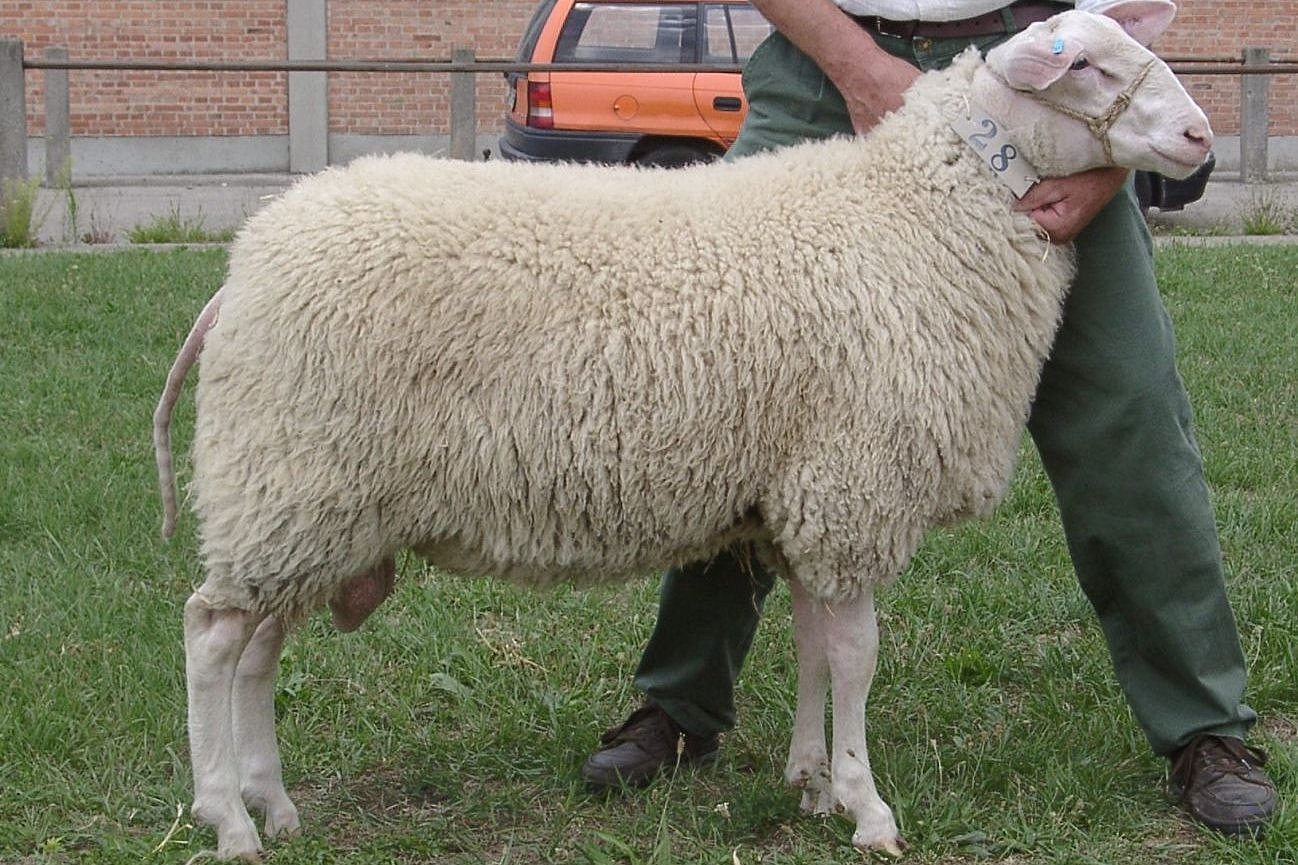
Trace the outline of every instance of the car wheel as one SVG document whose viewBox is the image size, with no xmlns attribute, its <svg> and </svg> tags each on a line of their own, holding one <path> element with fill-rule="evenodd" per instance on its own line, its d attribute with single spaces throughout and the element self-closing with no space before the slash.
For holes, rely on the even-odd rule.
<svg viewBox="0 0 1298 865">
<path fill-rule="evenodd" d="M 1153 201 L 1155 190 L 1155 180 L 1147 171 L 1135 171 L 1133 183 L 1137 200 L 1142 213 L 1147 213 L 1151 207 L 1157 203 Z"/>
<path fill-rule="evenodd" d="M 685 144 L 663 144 L 651 148 L 633 157 L 632 162 L 642 166 L 651 167 L 674 168 L 696 163 L 712 161 L 719 155 L 700 146 Z"/>
</svg>

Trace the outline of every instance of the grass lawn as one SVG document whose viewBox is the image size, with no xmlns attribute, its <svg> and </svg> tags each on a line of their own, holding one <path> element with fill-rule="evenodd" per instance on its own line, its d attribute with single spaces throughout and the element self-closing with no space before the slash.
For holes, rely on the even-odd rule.
<svg viewBox="0 0 1298 865">
<path fill-rule="evenodd" d="M 895 808 L 914 863 L 1298 863 L 1298 338 L 1298 246 L 1162 249 L 1159 264 L 1215 494 L 1232 598 L 1252 672 L 1248 700 L 1265 718 L 1254 739 L 1268 749 L 1284 803 L 1265 841 L 1232 844 L 1188 826 L 1159 793 L 1164 764 L 1150 754 L 1115 685 L 1098 627 L 1072 576 L 1050 490 L 1029 449 L 1007 502 L 992 520 L 931 535 L 906 576 L 881 597 L 883 649 L 870 709 L 871 755 L 883 796 Z M 324 615 L 309 622 L 287 645 L 277 696 L 286 781 L 304 816 L 304 835 L 269 845 L 270 863 L 810 863 L 859 861 L 847 821 L 803 816 L 780 779 L 795 696 L 787 591 L 775 593 L 740 685 L 741 721 L 714 770 L 686 773 L 630 797 L 599 798 L 584 793 L 576 771 L 600 732 L 638 702 L 629 678 L 654 619 L 656 580 L 596 590 L 537 593 L 489 581 L 445 578 L 408 558 L 393 596 L 356 635 L 336 635 Z M 0 256 L 0 673 L 0 863 L 181 863 L 215 843 L 211 831 L 190 826 L 180 606 L 200 577 L 192 515 L 185 513 L 176 539 L 163 543 L 150 439 L 151 411 L 169 364 L 193 318 L 223 277 L 223 250 Z M 173 427 L 183 482 L 193 404 L 186 397 Z"/>
</svg>

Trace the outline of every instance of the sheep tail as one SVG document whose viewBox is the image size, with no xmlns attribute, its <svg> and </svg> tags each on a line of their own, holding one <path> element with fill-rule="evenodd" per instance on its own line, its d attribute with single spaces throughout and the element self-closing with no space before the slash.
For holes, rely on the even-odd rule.
<svg viewBox="0 0 1298 865">
<path fill-rule="evenodd" d="M 163 508 L 162 536 L 169 539 L 175 531 L 177 517 L 177 495 L 170 440 L 170 424 L 173 411 L 188 373 L 202 351 L 206 335 L 217 319 L 223 290 L 217 291 L 206 304 L 189 332 L 168 374 L 164 389 L 153 416 L 153 437 L 157 469 Z"/>
</svg>

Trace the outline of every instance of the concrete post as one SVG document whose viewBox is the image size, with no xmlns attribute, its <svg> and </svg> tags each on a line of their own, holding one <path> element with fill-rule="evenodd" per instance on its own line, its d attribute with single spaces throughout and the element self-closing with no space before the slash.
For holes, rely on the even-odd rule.
<svg viewBox="0 0 1298 865">
<path fill-rule="evenodd" d="M 476 115 L 475 74 L 471 72 L 452 72 L 451 76 L 450 123 L 450 158 L 472 161 L 476 158 Z M 475 62 L 475 51 L 471 48 L 452 48 L 452 62 L 456 64 L 466 64 Z"/>
<path fill-rule="evenodd" d="M 1244 74 L 1241 81 L 1240 160 L 1241 180 L 1246 183 L 1265 182 L 1268 170 L 1269 74 Z M 1269 49 L 1258 47 L 1246 47 L 1243 51 L 1243 61 L 1246 66 L 1264 66 L 1270 64 Z"/>
<path fill-rule="evenodd" d="M 15 40 L 0 40 L 0 208 L 5 204 L 5 188 L 14 182 L 27 179 L 27 130 L 23 52 L 23 42 Z"/>
<path fill-rule="evenodd" d="M 56 187 L 71 182 L 71 140 L 70 117 L 69 76 L 66 69 L 43 69 L 45 100 L 45 181 L 47 186 Z M 66 62 L 70 55 L 65 47 L 47 47 L 44 51 L 44 60 Z"/>
<path fill-rule="evenodd" d="M 326 72 L 289 72 L 288 78 L 289 148 L 289 172 L 308 173 L 324 169 L 328 163 L 328 88 Z M 288 60 L 326 60 L 328 40 L 326 0 L 287 0 Z"/>
</svg>

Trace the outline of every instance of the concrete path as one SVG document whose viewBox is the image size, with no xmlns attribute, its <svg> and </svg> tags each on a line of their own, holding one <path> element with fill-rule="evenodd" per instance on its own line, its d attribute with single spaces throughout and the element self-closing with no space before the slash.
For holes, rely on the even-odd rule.
<svg viewBox="0 0 1298 865">
<path fill-rule="evenodd" d="M 1225 175 L 1211 179 L 1202 198 L 1179 211 L 1151 211 L 1148 221 L 1156 235 L 1191 232 L 1232 236 L 1244 235 L 1248 221 L 1270 221 L 1285 226 L 1290 242 L 1298 242 L 1298 177 L 1284 176 L 1264 184 L 1244 184 L 1235 177 Z"/>
<path fill-rule="evenodd" d="M 245 219 L 292 184 L 296 178 L 286 174 L 266 175 L 194 175 L 161 177 L 116 177 L 79 183 L 70 190 L 41 189 L 36 212 L 41 221 L 36 235 L 41 245 L 126 244 L 133 229 L 152 225 L 159 220 L 174 218 L 184 225 L 200 226 L 207 232 L 216 233 L 238 228 Z"/>
<path fill-rule="evenodd" d="M 81 182 L 70 191 L 41 189 L 36 213 L 41 219 L 37 236 L 42 245 L 67 246 L 89 244 L 127 243 L 130 230 L 170 217 L 215 232 L 237 228 L 246 218 L 294 182 L 295 176 L 284 174 L 263 175 L 194 175 L 163 177 L 121 177 Z M 1244 235 L 1245 220 L 1264 211 L 1288 226 L 1287 240 L 1298 243 L 1298 177 L 1289 176 L 1267 184 L 1245 185 L 1229 175 L 1213 176 L 1202 199 L 1179 212 L 1152 211 L 1149 222 L 1157 234 Z"/>
</svg>

